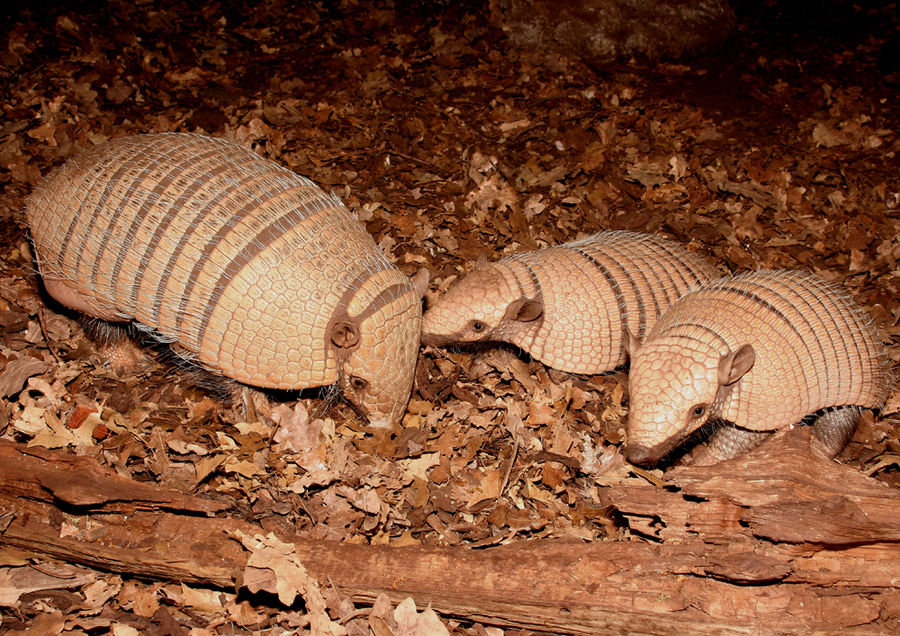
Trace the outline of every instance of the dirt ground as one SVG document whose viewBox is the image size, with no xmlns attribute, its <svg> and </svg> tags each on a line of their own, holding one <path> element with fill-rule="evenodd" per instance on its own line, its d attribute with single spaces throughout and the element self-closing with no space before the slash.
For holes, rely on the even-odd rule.
<svg viewBox="0 0 900 636">
<path fill-rule="evenodd" d="M 423 347 L 408 415 L 395 430 L 372 430 L 344 403 L 320 392 L 276 399 L 271 415 L 247 424 L 233 405 L 192 385 L 184 372 L 157 360 L 133 375 L 117 375 L 106 366 L 72 314 L 43 296 L 32 263 L 23 206 L 41 176 L 83 148 L 122 135 L 156 131 L 197 131 L 234 140 L 336 192 L 354 210 L 386 254 L 409 276 L 424 267 L 431 271 L 429 302 L 477 261 L 574 239 L 607 228 L 662 233 L 705 255 L 724 273 L 764 268 L 803 268 L 843 285 L 872 315 L 896 368 L 900 362 L 900 116 L 896 5 L 829 3 L 821 10 L 792 9 L 793 3 L 738 3 L 739 28 L 725 49 L 698 59 L 656 64 L 631 59 L 601 66 L 571 55 L 516 50 L 490 22 L 486 3 L 427 3 L 138 2 L 34 3 L 6 10 L 0 47 L 0 237 L 0 439 L 86 456 L 128 478 L 231 504 L 227 515 L 318 539 L 376 546 L 489 546 L 519 541 L 651 541 L 597 502 L 610 485 L 662 479 L 662 470 L 636 471 L 622 457 L 627 397 L 624 371 L 593 377 L 565 375 L 507 350 L 480 352 Z M 82 567 L 77 584 L 15 591 L 11 576 L 38 558 L 10 549 L 0 552 L 0 629 L 6 633 L 283 634 L 313 630 L 301 604 L 287 606 L 264 594 L 196 589 L 176 581 Z M 370 613 L 326 589 L 327 614 L 351 634 L 504 633 L 489 622 L 448 617 L 382 599 Z M 894 391 L 884 410 L 864 420 L 839 461 L 893 488 L 900 487 L 899 395 Z M 877 633 L 898 628 L 898 608 L 884 607 L 867 625 Z"/>
</svg>

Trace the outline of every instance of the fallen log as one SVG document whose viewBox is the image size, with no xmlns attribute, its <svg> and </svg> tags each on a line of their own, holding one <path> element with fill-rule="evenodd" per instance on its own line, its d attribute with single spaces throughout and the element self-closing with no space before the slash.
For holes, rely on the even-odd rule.
<svg viewBox="0 0 900 636">
<path fill-rule="evenodd" d="M 314 540 L 279 532 L 279 540 L 292 543 L 294 552 L 310 574 L 359 602 L 370 602 L 383 592 L 398 601 L 408 597 L 443 614 L 490 624 L 561 633 L 641 632 L 741 634 L 770 630 L 784 632 L 896 628 L 900 614 L 900 549 L 891 520 L 871 539 L 865 538 L 866 525 L 853 524 L 855 541 L 834 546 L 822 541 L 789 543 L 756 538 L 741 516 L 754 508 L 732 503 L 734 492 L 719 496 L 714 486 L 734 470 L 718 466 L 685 472 L 673 471 L 673 484 L 685 483 L 683 494 L 651 486 L 661 501 L 653 513 L 660 522 L 696 518 L 691 527 L 716 528 L 713 518 L 725 512 L 725 528 L 742 528 L 727 541 L 722 530 L 710 541 L 690 529 L 671 542 L 619 541 L 585 543 L 522 541 L 482 550 L 432 546 L 402 547 L 360 545 Z M 123 499 L 122 478 L 84 458 L 5 444 L 0 445 L 0 475 L 16 474 L 15 483 L 0 478 L 0 544 L 52 558 L 140 577 L 189 582 L 231 589 L 242 586 L 248 555 L 235 536 L 265 534 L 258 525 L 221 516 L 221 504 L 133 482 L 135 500 Z M 861 475 L 852 489 L 853 502 L 867 515 L 874 501 L 897 508 L 900 494 Z M 626 518 L 646 514 L 650 496 L 625 489 L 614 505 Z M 792 514 L 792 507 L 768 506 L 760 527 L 777 526 L 779 514 Z M 91 493 L 70 500 L 74 480 Z M 772 488 L 749 480 L 742 486 L 748 490 Z M 842 474 L 851 469 L 832 462 L 827 469 Z M 880 498 L 862 494 L 867 482 Z M 155 501 L 145 492 L 148 487 L 156 492 Z"/>
<path fill-rule="evenodd" d="M 613 507 L 644 533 L 658 539 L 683 539 L 700 535 L 708 542 L 732 541 L 737 537 L 766 539 L 778 543 L 837 547 L 900 541 L 900 516 L 897 512 L 900 491 L 826 457 L 810 444 L 810 427 L 778 433 L 751 454 L 712 466 L 682 466 L 667 472 L 665 487 L 639 486 L 620 486 L 604 492 L 603 503 Z"/>
</svg>

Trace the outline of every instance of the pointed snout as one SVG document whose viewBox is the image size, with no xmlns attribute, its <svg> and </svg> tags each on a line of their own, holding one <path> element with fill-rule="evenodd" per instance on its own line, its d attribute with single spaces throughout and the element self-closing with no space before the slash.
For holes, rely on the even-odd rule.
<svg viewBox="0 0 900 636">
<path fill-rule="evenodd" d="M 630 443 L 626 444 L 625 455 L 627 460 L 634 465 L 643 466 L 650 466 L 658 462 L 659 458 L 651 447 Z"/>
<path fill-rule="evenodd" d="M 626 441 L 625 452 L 626 459 L 631 463 L 638 466 L 651 467 L 657 464 L 667 456 L 672 451 L 684 441 L 684 436 L 674 436 L 655 444 L 644 444 Z"/>
</svg>

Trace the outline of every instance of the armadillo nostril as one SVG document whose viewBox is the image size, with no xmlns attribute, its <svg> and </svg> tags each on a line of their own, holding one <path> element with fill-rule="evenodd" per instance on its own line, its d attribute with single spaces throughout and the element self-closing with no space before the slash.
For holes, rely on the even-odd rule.
<svg viewBox="0 0 900 636">
<path fill-rule="evenodd" d="M 655 463 L 655 459 L 652 454 L 650 448 L 645 446 L 628 444 L 626 448 L 625 454 L 628 461 L 633 464 L 643 466 Z"/>
</svg>

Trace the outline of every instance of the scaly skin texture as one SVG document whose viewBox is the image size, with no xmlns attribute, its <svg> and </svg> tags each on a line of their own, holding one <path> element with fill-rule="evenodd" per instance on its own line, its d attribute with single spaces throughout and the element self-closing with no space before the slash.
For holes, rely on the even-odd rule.
<svg viewBox="0 0 900 636">
<path fill-rule="evenodd" d="M 710 459 L 723 459 L 747 450 L 766 437 L 753 433 L 776 430 L 797 423 L 807 415 L 824 410 L 816 423 L 816 434 L 831 455 L 838 453 L 853 430 L 860 407 L 877 408 L 883 405 L 890 387 L 889 364 L 865 313 L 840 289 L 809 273 L 763 271 L 720 279 L 678 300 L 661 316 L 641 345 L 631 344 L 630 393 L 627 452 L 630 462 L 652 465 L 707 421 L 721 419 L 733 425 L 722 427 L 709 444 Z"/>
<path fill-rule="evenodd" d="M 294 389 L 339 383 L 352 403 L 371 420 L 382 423 L 400 419 L 411 391 L 421 320 L 420 294 L 411 281 L 388 261 L 361 224 L 336 196 L 327 194 L 310 181 L 233 143 L 199 135 L 168 133 L 123 138 L 83 152 L 46 178 L 27 201 L 26 212 L 46 290 L 64 305 L 107 321 L 134 322 L 173 343 L 204 367 L 248 385 L 265 388 Z"/>
<path fill-rule="evenodd" d="M 719 276 L 702 257 L 673 242 L 656 236 L 623 231 L 601 232 L 578 241 L 513 256 L 478 267 L 455 283 L 425 314 L 423 321 L 423 343 L 438 345 L 483 341 L 512 343 L 549 366 L 572 373 L 593 374 L 607 372 L 626 362 L 625 327 L 640 337 L 652 326 L 658 315 L 683 294 Z"/>
</svg>

